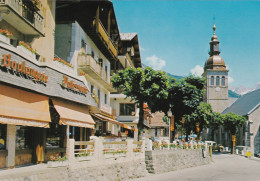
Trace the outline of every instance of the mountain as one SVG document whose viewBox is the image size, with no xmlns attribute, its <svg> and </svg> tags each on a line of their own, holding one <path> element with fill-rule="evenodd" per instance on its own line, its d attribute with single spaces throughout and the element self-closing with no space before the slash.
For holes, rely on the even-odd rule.
<svg viewBox="0 0 260 181">
<path fill-rule="evenodd" d="M 228 97 L 231 98 L 238 98 L 242 96 L 236 93 L 231 90 L 228 90 Z"/>
<path fill-rule="evenodd" d="M 182 76 L 174 75 L 173 75 L 169 73 L 166 74 L 169 76 L 175 78 L 179 80 L 185 77 Z"/>
<path fill-rule="evenodd" d="M 258 89 L 260 89 L 260 82 L 259 82 L 252 88 L 248 88 L 244 86 L 236 87 L 238 88 L 234 87 L 231 87 L 230 90 L 240 95 L 243 95 Z"/>
</svg>

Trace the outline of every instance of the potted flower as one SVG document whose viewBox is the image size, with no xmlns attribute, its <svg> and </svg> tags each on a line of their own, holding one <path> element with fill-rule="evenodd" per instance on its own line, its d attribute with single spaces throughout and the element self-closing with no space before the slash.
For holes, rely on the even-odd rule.
<svg viewBox="0 0 260 181">
<path fill-rule="evenodd" d="M 52 155 L 48 158 L 51 160 L 47 162 L 48 167 L 59 167 L 68 166 L 67 156 L 62 157 L 58 154 L 54 155 Z"/>
<path fill-rule="evenodd" d="M 159 142 L 154 141 L 152 147 L 153 150 L 158 149 L 159 149 Z"/>
<path fill-rule="evenodd" d="M 164 142 L 163 141 L 161 145 L 162 149 L 167 149 L 168 148 L 168 144 Z"/>
<path fill-rule="evenodd" d="M 13 35 L 13 34 L 8 31 L 9 30 L 0 29 L 0 41 L 4 42 L 5 43 L 10 44 L 10 40 Z"/>
<path fill-rule="evenodd" d="M 176 149 L 177 147 L 177 145 L 173 143 L 174 144 L 170 144 L 170 148 L 172 149 Z"/>
<path fill-rule="evenodd" d="M 79 152 L 76 157 L 76 160 L 83 161 L 83 160 L 87 160 L 88 159 L 90 154 L 92 154 L 90 153 L 94 151 L 90 149 L 86 150 L 83 150 L 79 151 Z"/>
</svg>

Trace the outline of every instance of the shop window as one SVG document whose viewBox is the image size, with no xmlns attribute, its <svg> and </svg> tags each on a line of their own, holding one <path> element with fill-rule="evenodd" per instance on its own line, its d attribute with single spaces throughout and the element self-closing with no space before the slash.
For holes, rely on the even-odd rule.
<svg viewBox="0 0 260 181">
<path fill-rule="evenodd" d="M 0 150 L 6 149 L 6 133 L 7 125 L 5 124 L 0 124 Z"/>
<path fill-rule="evenodd" d="M 225 76 L 222 76 L 221 81 L 221 85 L 224 86 L 225 86 Z"/>
<path fill-rule="evenodd" d="M 57 124 L 58 123 L 49 123 L 51 128 L 47 129 L 46 140 L 46 148 L 60 148 L 64 147 L 64 143 L 66 132 L 66 126 Z"/>
<path fill-rule="evenodd" d="M 220 84 L 220 79 L 218 75 L 216 78 L 216 85 L 219 86 Z"/>
<path fill-rule="evenodd" d="M 30 143 L 32 143 L 32 135 L 31 137 L 32 130 L 31 132 L 30 127 L 26 126 L 16 126 L 16 149 L 22 149 L 31 148 Z"/>
<path fill-rule="evenodd" d="M 214 85 L 214 76 L 211 76 L 210 83 L 210 85 Z"/>
<path fill-rule="evenodd" d="M 120 106 L 120 115 L 125 115 L 130 116 L 134 115 L 135 109 L 135 104 L 129 104 L 125 103 L 127 104 L 121 103 Z"/>
</svg>

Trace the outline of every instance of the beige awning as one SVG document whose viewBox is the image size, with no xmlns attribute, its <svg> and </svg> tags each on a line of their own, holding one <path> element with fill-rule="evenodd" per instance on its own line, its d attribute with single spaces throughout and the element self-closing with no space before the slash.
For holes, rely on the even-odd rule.
<svg viewBox="0 0 260 181">
<path fill-rule="evenodd" d="M 82 127 L 94 129 L 94 125 L 95 123 L 88 111 L 88 110 L 87 106 L 79 105 L 76 104 L 58 100 L 53 100 L 53 103 L 56 110 L 59 113 L 60 117 L 60 124 L 74 126 L 78 127 Z"/>
<path fill-rule="evenodd" d="M 98 119 L 110 122 L 114 124 L 116 124 L 126 129 L 132 130 L 133 129 L 129 126 L 119 122 L 118 121 L 103 115 L 97 113 L 97 114 L 92 113 L 90 114 Z"/>
<path fill-rule="evenodd" d="M 18 89 L 4 85 L 0 85 L 0 123 L 7 124 L 21 125 L 25 126 L 42 127 L 49 127 L 49 122 L 51 122 L 49 108 L 49 98 L 45 96 Z"/>
</svg>

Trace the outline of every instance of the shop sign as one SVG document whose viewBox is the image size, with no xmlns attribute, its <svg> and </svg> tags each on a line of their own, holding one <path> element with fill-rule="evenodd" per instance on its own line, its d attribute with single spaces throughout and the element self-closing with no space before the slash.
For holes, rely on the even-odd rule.
<svg viewBox="0 0 260 181">
<path fill-rule="evenodd" d="M 48 79 L 48 75 L 47 77 L 44 73 L 41 73 L 35 70 L 34 69 L 27 66 L 26 67 L 26 62 L 24 61 L 21 63 L 19 63 L 13 60 L 11 60 L 11 55 L 9 54 L 5 55 L 3 55 L 3 57 L 1 61 L 1 66 L 4 67 L 11 69 L 16 72 L 21 73 L 34 78 L 35 81 L 39 81 L 45 83 L 47 83 Z"/>
<path fill-rule="evenodd" d="M 78 92 L 85 94 L 87 94 L 89 90 L 85 87 L 79 85 L 73 82 L 75 81 L 71 80 L 69 82 L 69 78 L 67 76 L 63 75 L 63 77 L 62 86 Z"/>
</svg>

